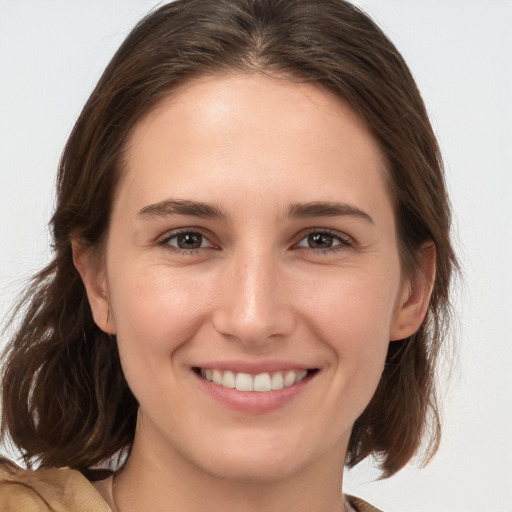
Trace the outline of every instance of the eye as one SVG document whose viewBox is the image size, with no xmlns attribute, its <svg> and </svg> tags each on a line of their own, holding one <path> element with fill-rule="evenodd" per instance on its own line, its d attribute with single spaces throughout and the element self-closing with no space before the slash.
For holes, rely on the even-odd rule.
<svg viewBox="0 0 512 512">
<path fill-rule="evenodd" d="M 322 252 L 326 251 L 339 249 L 352 246 L 351 241 L 349 237 L 340 233 L 322 230 L 317 231 L 312 231 L 305 236 L 297 245 L 297 247 L 303 247 Z"/>
<path fill-rule="evenodd" d="M 181 252 L 194 251 L 203 248 L 212 247 L 212 245 L 204 235 L 198 232 L 192 231 L 181 231 L 172 234 L 161 241 L 160 244 L 175 250 L 179 250 Z"/>
</svg>

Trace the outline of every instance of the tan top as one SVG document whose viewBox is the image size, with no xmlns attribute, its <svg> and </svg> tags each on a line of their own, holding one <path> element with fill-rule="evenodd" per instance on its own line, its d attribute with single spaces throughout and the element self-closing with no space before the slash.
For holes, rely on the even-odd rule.
<svg viewBox="0 0 512 512">
<path fill-rule="evenodd" d="M 4 459 L 0 459 L 0 512 L 113 512 L 95 487 L 78 471 L 64 468 L 54 469 L 40 469 L 36 471 L 27 471 Z M 346 496 L 348 502 L 355 512 L 382 512 L 360 499 L 350 496 Z M 111 477 L 99 483 L 98 487 L 108 493 L 111 488 Z"/>
</svg>

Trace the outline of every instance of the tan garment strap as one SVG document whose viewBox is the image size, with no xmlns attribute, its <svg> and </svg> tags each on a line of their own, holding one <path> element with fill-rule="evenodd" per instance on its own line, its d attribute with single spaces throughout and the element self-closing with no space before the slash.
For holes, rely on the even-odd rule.
<svg viewBox="0 0 512 512">
<path fill-rule="evenodd" d="M 111 510 L 96 490 L 84 476 L 79 471 L 68 469 L 40 469 L 36 471 L 27 471 L 4 459 L 0 459 L 0 512 L 111 512 Z"/>
<path fill-rule="evenodd" d="M 358 512 L 384 512 L 379 509 L 376 508 L 369 504 L 365 501 L 359 498 L 352 496 L 347 495 L 348 500 L 352 507 Z"/>
</svg>

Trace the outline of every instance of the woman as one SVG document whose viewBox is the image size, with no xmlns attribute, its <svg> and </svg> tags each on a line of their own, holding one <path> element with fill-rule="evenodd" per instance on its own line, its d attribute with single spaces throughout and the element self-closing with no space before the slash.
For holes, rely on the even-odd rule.
<svg viewBox="0 0 512 512">
<path fill-rule="evenodd" d="M 23 303 L 29 308 L 7 351 L 3 380 L 3 428 L 37 472 L 25 472 L 4 461 L 0 486 L 3 510 L 106 510 L 129 512 L 144 510 L 375 510 L 369 504 L 341 494 L 343 462 L 350 467 L 373 454 L 386 477 L 396 473 L 422 446 L 427 460 L 436 450 L 440 433 L 434 383 L 435 366 L 445 324 L 451 271 L 456 262 L 449 240 L 450 214 L 436 141 L 412 77 L 396 49 L 370 19 L 351 4 L 338 0 L 178 0 L 152 13 L 133 30 L 114 57 L 88 101 L 67 143 L 59 169 L 57 209 L 52 220 L 56 258 L 37 276 Z"/>
</svg>

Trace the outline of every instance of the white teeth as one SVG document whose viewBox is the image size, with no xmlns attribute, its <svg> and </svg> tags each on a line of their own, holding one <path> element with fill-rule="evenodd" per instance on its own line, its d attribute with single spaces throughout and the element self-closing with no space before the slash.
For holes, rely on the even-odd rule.
<svg viewBox="0 0 512 512">
<path fill-rule="evenodd" d="M 271 379 L 269 374 L 267 373 L 261 373 L 263 374 L 259 374 L 254 377 L 254 382 L 253 387 L 254 391 L 262 392 L 269 391 L 272 389 L 271 384 Z"/>
<path fill-rule="evenodd" d="M 279 390 L 283 388 L 284 386 L 284 381 L 282 373 L 278 372 L 272 375 L 271 386 L 273 390 Z"/>
<path fill-rule="evenodd" d="M 292 370 L 292 371 L 287 372 L 284 378 L 284 386 L 287 387 L 292 385 L 295 381 L 297 375 L 295 371 Z"/>
<path fill-rule="evenodd" d="M 305 378 L 307 374 L 307 371 L 305 370 L 300 370 L 297 374 L 295 378 L 295 383 L 299 382 Z"/>
<path fill-rule="evenodd" d="M 223 384 L 222 383 L 222 373 L 218 370 L 213 370 L 212 374 L 212 378 L 213 382 L 219 385 Z"/>
<path fill-rule="evenodd" d="M 236 376 L 236 389 L 240 391 L 253 391 L 253 379 L 250 374 L 242 373 L 238 373 Z"/>
<path fill-rule="evenodd" d="M 234 373 L 230 371 L 225 371 L 223 376 L 222 379 L 221 384 L 223 387 L 230 388 L 232 389 L 236 387 L 236 382 Z"/>
<path fill-rule="evenodd" d="M 288 387 L 301 381 L 307 376 L 307 370 L 291 370 L 284 372 L 264 373 L 253 375 L 246 373 L 236 373 L 232 371 L 223 371 L 216 369 L 201 369 L 200 373 L 205 379 L 223 387 L 233 389 L 235 388 L 240 391 L 250 391 L 263 392 L 282 389 L 284 387 Z"/>
</svg>

